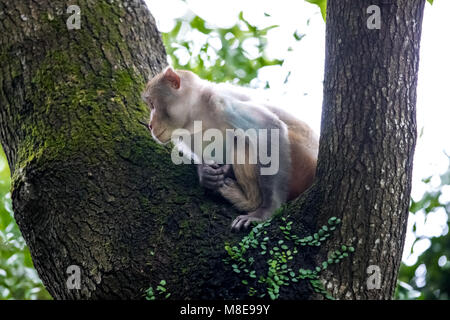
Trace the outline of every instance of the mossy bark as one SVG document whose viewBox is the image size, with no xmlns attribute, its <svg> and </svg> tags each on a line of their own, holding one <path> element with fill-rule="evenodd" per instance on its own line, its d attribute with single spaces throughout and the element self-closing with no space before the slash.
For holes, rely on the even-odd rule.
<svg viewBox="0 0 450 320">
<path fill-rule="evenodd" d="M 237 212 L 221 199 L 200 189 L 193 166 L 174 166 L 170 159 L 170 149 L 154 144 L 147 130 L 138 122 L 148 119 L 148 111 L 139 97 L 146 80 L 166 66 L 165 52 L 153 19 L 142 1 L 77 1 L 81 11 L 81 29 L 69 30 L 65 24 L 69 16 L 65 1 L 38 1 L 20 2 L 8 0 L 0 2 L 0 135 L 12 172 L 12 200 L 16 219 L 31 252 L 36 269 L 52 296 L 58 299 L 142 298 L 145 289 L 165 280 L 172 299 L 245 298 L 248 292 L 241 279 L 223 260 L 228 256 L 223 246 L 238 242 L 243 235 L 230 233 L 230 223 Z M 423 1 L 398 1 L 382 7 L 386 25 L 381 30 L 368 31 L 363 24 L 368 1 L 329 0 L 327 36 L 327 57 L 324 108 L 319 167 L 316 184 L 303 196 L 290 204 L 286 212 L 295 222 L 295 232 L 302 236 L 314 231 L 317 225 L 333 215 L 342 217 L 343 228 L 329 245 L 352 242 L 357 250 L 347 263 L 325 274 L 324 280 L 336 286 L 329 289 L 338 298 L 386 298 L 392 295 L 404 240 L 411 176 L 412 156 L 415 140 L 415 89 L 417 78 L 417 64 Z M 386 265 L 385 289 L 368 293 L 363 283 L 366 276 L 365 267 L 368 263 Z M 307 282 L 281 289 L 281 298 L 316 298 Z M 293 263 L 293 267 L 314 267 L 314 263 L 322 258 L 325 249 L 304 250 Z M 81 270 L 81 290 L 71 290 L 66 285 L 69 265 L 78 265 Z M 274 239 L 280 223 L 277 219 L 267 231 Z M 258 257 L 257 271 L 265 271 L 264 258 Z M 401 38 L 396 32 L 402 31 L 408 36 Z"/>
<path fill-rule="evenodd" d="M 65 24 L 68 18 L 66 1 L 17 2 L 12 0 L 0 2 L 0 70 L 1 138 L 12 172 L 12 194 L 15 217 L 30 249 L 35 266 L 49 292 L 56 298 L 141 298 L 144 290 L 165 278 L 177 298 L 207 297 L 205 281 L 215 281 L 213 275 L 217 269 L 215 257 L 223 253 L 224 239 L 229 237 L 228 229 L 232 211 L 223 203 L 206 196 L 197 183 L 195 169 L 189 166 L 174 166 L 170 160 L 170 150 L 154 143 L 146 129 L 137 121 L 146 121 L 149 115 L 147 107 L 141 102 L 140 94 L 147 79 L 161 70 L 166 64 L 165 51 L 153 19 L 143 1 L 77 1 L 81 11 L 81 29 L 69 30 Z M 71 265 L 81 266 L 81 290 L 68 290 L 66 269 Z"/>
</svg>

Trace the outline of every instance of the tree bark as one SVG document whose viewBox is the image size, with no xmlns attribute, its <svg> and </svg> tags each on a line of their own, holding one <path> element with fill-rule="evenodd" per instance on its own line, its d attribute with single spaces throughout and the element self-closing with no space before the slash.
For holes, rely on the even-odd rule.
<svg viewBox="0 0 450 320">
<path fill-rule="evenodd" d="M 156 145 L 139 121 L 146 121 L 149 112 L 139 98 L 145 81 L 166 66 L 165 52 L 153 19 L 142 1 L 77 1 L 81 11 L 81 29 L 69 30 L 65 24 L 69 16 L 65 1 L 6 1 L 0 4 L 0 136 L 12 173 L 12 199 L 16 219 L 30 250 L 37 271 L 52 296 L 57 299 L 142 298 L 145 290 L 164 281 L 171 298 L 183 299 L 246 298 L 252 284 L 262 293 L 263 286 L 239 273 L 222 260 L 231 258 L 223 247 L 238 247 L 243 235 L 230 233 L 230 223 L 237 212 L 222 200 L 198 187 L 194 166 L 174 166 L 170 159 L 170 148 Z M 328 0 L 327 47 L 322 128 L 317 179 L 313 187 L 301 197 L 287 206 L 282 216 L 260 230 L 270 237 L 268 244 L 272 250 L 284 236 L 280 229 L 289 220 L 296 236 L 302 237 L 312 233 L 332 216 L 341 217 L 342 225 L 321 247 L 301 247 L 289 265 L 297 274 L 299 268 L 315 268 L 328 251 L 344 243 L 357 249 L 340 263 L 318 273 L 334 298 L 391 298 L 394 289 L 404 241 L 411 183 L 412 160 L 416 136 L 415 109 L 419 45 L 424 0 L 400 0 L 382 5 L 382 25 L 380 31 L 366 28 L 367 7 L 377 1 Z M 308 281 L 280 285 L 280 298 L 319 298 Z M 258 276 L 267 277 L 268 254 L 262 256 L 259 243 L 243 252 Z M 378 290 L 367 290 L 367 265 L 380 265 L 383 286 Z M 81 271 L 81 289 L 69 289 L 67 267 L 77 265 Z M 294 250 L 293 241 L 285 241 Z"/>
<path fill-rule="evenodd" d="M 326 37 L 326 57 L 321 139 L 316 191 L 323 195 L 317 209 L 320 222 L 332 214 L 342 217 L 342 225 L 335 239 L 337 243 L 343 242 L 352 244 L 356 250 L 353 255 L 324 277 L 332 294 L 337 297 L 349 299 L 388 299 L 393 296 L 402 255 L 407 223 L 410 196 L 414 149 L 416 141 L 416 93 L 422 20 L 425 0 L 374 1 L 328 0 L 328 11 Z M 381 29 L 368 29 L 366 22 L 369 16 L 366 8 L 375 4 L 381 8 Z M 371 273 L 369 266 L 379 267 L 381 284 L 379 289 L 368 289 L 367 281 Z M 329 250 L 335 244 L 327 244 Z"/>
</svg>

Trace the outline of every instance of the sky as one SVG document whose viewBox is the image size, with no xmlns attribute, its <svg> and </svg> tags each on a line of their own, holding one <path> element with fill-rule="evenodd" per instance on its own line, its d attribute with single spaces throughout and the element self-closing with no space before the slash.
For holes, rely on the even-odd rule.
<svg viewBox="0 0 450 320">
<path fill-rule="evenodd" d="M 271 99 L 311 125 L 319 133 L 320 127 L 325 51 L 325 24 L 320 14 L 318 7 L 301 0 L 279 0 L 274 4 L 273 0 L 187 0 L 183 3 L 179 0 L 146 0 L 161 32 L 167 32 L 173 28 L 175 19 L 183 16 L 190 11 L 201 17 L 211 24 L 222 27 L 229 27 L 236 23 L 239 12 L 243 11 L 245 19 L 261 27 L 272 25 L 280 26 L 269 31 L 267 52 L 270 58 L 285 58 L 283 66 L 266 67 L 260 70 L 258 78 L 262 84 L 268 81 L 271 88 L 269 94 Z M 449 165 L 445 152 L 450 156 L 450 102 L 447 98 L 450 72 L 450 42 L 447 35 L 450 30 L 450 0 L 435 0 L 433 5 L 426 4 L 423 25 L 420 58 L 417 107 L 417 118 L 419 137 L 416 148 L 413 172 L 412 199 L 419 200 L 427 187 L 421 180 L 430 176 L 444 173 Z M 415 244 L 413 254 L 408 254 L 415 238 L 412 232 L 412 223 L 416 222 L 416 235 L 435 236 L 447 231 L 447 215 L 443 209 L 429 214 L 427 220 L 423 214 L 410 215 L 403 259 L 405 263 L 410 265 L 416 262 L 417 256 L 429 247 L 429 240 L 425 239 Z M 450 201 L 450 185 L 443 189 L 442 201 Z M 296 41 L 292 35 L 296 32 L 307 35 L 300 41 Z M 288 71 L 292 71 L 288 84 L 284 84 L 284 80 Z M 439 185 L 439 179 L 432 179 L 432 185 Z M 288 47 L 293 47 L 292 51 L 288 52 Z M 269 18 L 263 13 L 270 13 Z"/>
</svg>

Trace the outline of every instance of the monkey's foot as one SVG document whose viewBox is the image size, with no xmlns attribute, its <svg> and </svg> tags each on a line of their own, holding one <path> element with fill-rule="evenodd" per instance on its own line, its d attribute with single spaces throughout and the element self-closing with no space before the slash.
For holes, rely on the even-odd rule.
<svg viewBox="0 0 450 320">
<path fill-rule="evenodd" d="M 258 210 L 245 215 L 241 215 L 235 218 L 235 220 L 233 221 L 231 226 L 232 230 L 238 231 L 242 229 L 244 230 L 248 228 L 252 222 L 261 222 L 266 220 L 265 216 L 260 213 L 262 212 Z"/>
</svg>

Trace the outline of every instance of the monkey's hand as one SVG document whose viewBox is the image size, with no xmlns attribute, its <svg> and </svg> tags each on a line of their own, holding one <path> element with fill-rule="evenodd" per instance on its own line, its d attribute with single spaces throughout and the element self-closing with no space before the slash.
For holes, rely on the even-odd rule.
<svg viewBox="0 0 450 320">
<path fill-rule="evenodd" d="M 227 177 L 233 176 L 232 166 L 227 164 L 228 165 L 222 165 L 214 163 L 212 164 L 206 164 L 204 163 L 197 166 L 197 170 L 199 178 L 200 185 L 204 187 L 213 191 L 218 191 L 218 189 L 224 186 L 224 179 Z"/>
<path fill-rule="evenodd" d="M 231 226 L 232 230 L 238 231 L 242 229 L 247 229 L 253 221 L 254 222 L 260 222 L 264 221 L 268 219 L 272 216 L 272 212 L 268 209 L 264 208 L 258 208 L 258 209 L 245 215 L 241 215 L 239 216 L 233 221 Z"/>
</svg>

